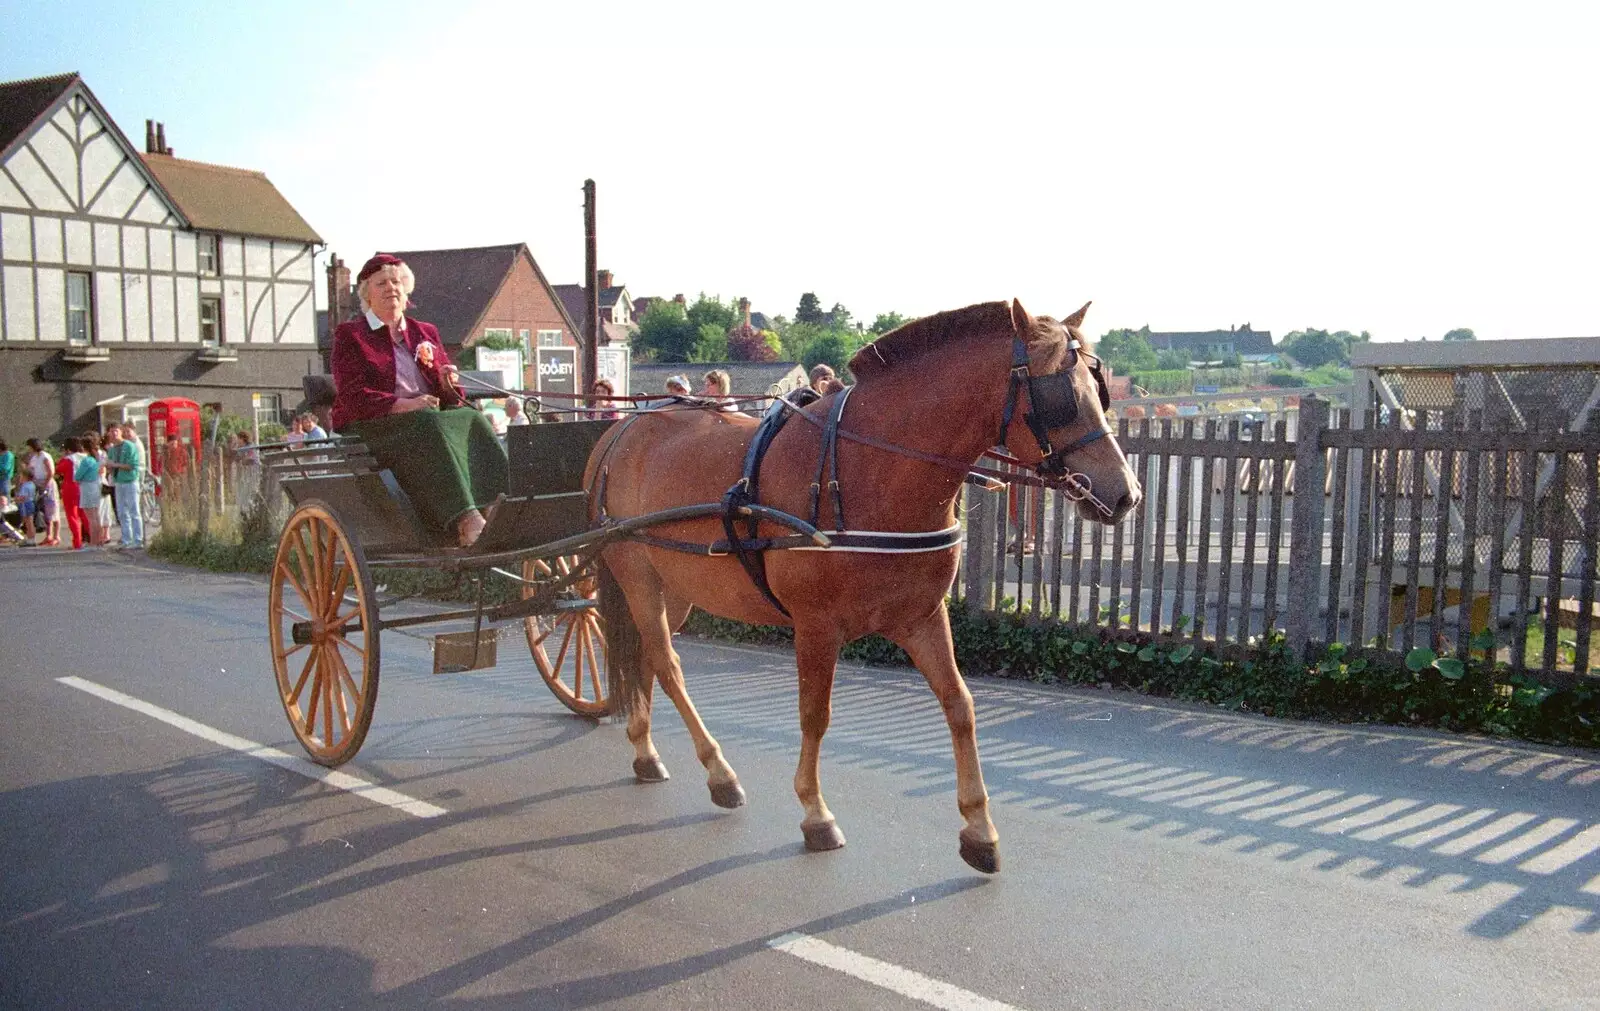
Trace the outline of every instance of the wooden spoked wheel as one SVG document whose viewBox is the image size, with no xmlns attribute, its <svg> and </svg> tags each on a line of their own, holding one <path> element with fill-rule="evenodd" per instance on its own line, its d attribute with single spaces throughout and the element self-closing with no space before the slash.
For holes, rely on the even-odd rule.
<svg viewBox="0 0 1600 1011">
<path fill-rule="evenodd" d="M 270 579 L 269 632 L 279 696 L 294 733 L 313 761 L 326 766 L 337 766 L 356 755 L 370 727 L 377 694 L 379 671 L 379 641 L 374 589 L 359 541 L 340 522 L 323 502 L 306 501 L 291 515 L 280 538 Z"/>
<path fill-rule="evenodd" d="M 571 585 L 570 592 L 561 594 L 554 612 L 528 616 L 523 623 L 533 660 L 551 691 L 567 708 L 581 715 L 596 717 L 610 713 L 611 703 L 607 695 L 606 646 L 603 625 L 596 606 L 599 582 L 591 570 Z M 531 559 L 524 562 L 522 578 L 532 581 L 556 579 L 571 573 L 580 560 L 575 556 L 561 556 L 551 559 Z M 532 585 L 523 584 L 524 598 L 538 592 Z"/>
</svg>

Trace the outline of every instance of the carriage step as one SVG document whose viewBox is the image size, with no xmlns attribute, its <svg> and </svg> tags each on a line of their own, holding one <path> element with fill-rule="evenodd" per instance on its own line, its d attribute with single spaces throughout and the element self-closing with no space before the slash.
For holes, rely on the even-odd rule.
<svg viewBox="0 0 1600 1011">
<path fill-rule="evenodd" d="M 497 634 L 494 629 L 482 629 L 475 636 L 472 630 L 439 633 L 434 636 L 433 668 L 435 674 L 460 673 L 497 666 Z"/>
</svg>

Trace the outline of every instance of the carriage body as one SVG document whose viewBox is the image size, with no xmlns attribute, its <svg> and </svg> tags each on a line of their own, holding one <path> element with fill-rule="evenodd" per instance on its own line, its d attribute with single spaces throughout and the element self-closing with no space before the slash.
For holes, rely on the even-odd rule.
<svg viewBox="0 0 1600 1011">
<path fill-rule="evenodd" d="M 484 624 L 520 620 L 535 665 L 558 700 L 580 715 L 597 717 L 610 712 L 605 675 L 606 643 L 596 606 L 592 559 L 605 534 L 590 527 L 582 473 L 591 451 L 613 421 L 572 421 L 513 427 L 508 430 L 509 488 L 473 549 L 458 549 L 447 536 L 424 526 L 405 492 L 358 437 L 337 437 L 312 444 L 261 446 L 262 462 L 294 507 L 281 532 L 269 584 L 269 636 L 281 702 L 297 737 L 314 762 L 335 767 L 356 755 L 371 725 L 380 669 L 379 637 L 383 629 L 471 620 L 471 629 L 434 635 L 434 672 L 458 672 L 496 665 L 498 633 Z M 380 595 L 381 572 L 390 569 L 438 570 L 455 574 L 477 596 L 474 607 L 389 617 L 380 612 L 404 599 Z M 482 584 L 493 573 L 516 582 L 520 593 L 508 602 L 485 604 Z"/>
</svg>

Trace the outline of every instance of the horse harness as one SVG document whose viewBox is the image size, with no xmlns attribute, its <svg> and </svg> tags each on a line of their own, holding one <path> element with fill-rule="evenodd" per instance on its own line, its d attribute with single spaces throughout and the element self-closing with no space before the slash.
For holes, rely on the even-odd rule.
<svg viewBox="0 0 1600 1011">
<path fill-rule="evenodd" d="M 801 413 L 800 408 L 816 399 L 815 394 L 796 403 L 779 397 L 765 412 L 744 456 L 741 478 L 723 495 L 721 519 L 726 538 L 703 544 L 638 532 L 630 535 L 630 540 L 670 550 L 715 557 L 733 554 L 764 598 L 786 617 L 791 615 L 767 581 L 763 553 L 769 550 L 799 550 L 899 554 L 939 551 L 960 545 L 964 537 L 959 523 L 938 531 L 915 533 L 847 530 L 843 496 L 838 477 L 838 443 L 839 437 L 963 471 L 982 468 L 843 431 L 840 424 L 854 386 L 845 388 L 832 403 L 822 426 L 822 443 L 809 493 L 809 526 L 820 531 L 822 492 L 829 494 L 834 516 L 834 529 L 827 533 L 828 546 L 819 546 L 813 538 L 802 534 L 757 537 L 760 519 L 746 508 L 758 503 L 761 465 L 773 442 L 794 413 L 817 425 L 816 419 Z M 1052 447 L 1047 431 L 1072 424 L 1079 414 L 1071 367 L 1043 377 L 1031 375 L 1026 347 L 1019 335 L 1013 335 L 1013 359 L 997 445 L 1004 447 L 1023 383 L 1028 385 L 1030 409 L 1023 417 L 1043 456 L 1035 470 L 1044 478 L 1071 477 L 1064 462 L 1067 456 L 1110 433 L 1103 425 L 1064 447 Z M 1090 358 L 1102 410 L 1110 406 L 1109 393 L 1098 359 Z M 601 466 L 598 517 L 603 521 L 607 468 Z M 1080 342 L 1073 338 L 1068 346 L 1077 354 L 1082 354 Z M 1091 494 L 1086 486 L 1078 498 Z M 606 453 L 620 441 L 620 433 Z"/>
</svg>

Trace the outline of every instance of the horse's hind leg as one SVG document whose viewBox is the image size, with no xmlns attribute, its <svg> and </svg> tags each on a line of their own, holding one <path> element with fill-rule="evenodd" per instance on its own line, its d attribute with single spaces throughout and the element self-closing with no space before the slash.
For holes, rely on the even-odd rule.
<svg viewBox="0 0 1600 1011">
<path fill-rule="evenodd" d="M 799 710 L 802 739 L 800 757 L 794 780 L 795 791 L 804 811 L 801 827 L 807 849 L 817 851 L 836 849 L 845 845 L 845 839 L 823 798 L 820 788 L 820 744 L 831 720 L 831 695 L 840 643 L 836 631 L 830 628 L 823 630 L 806 629 L 796 626 L 795 644 L 799 689 Z"/>
<path fill-rule="evenodd" d="M 671 646 L 671 632 L 682 625 L 689 611 L 689 604 L 668 594 L 664 598 L 664 606 L 660 618 L 662 639 L 665 646 L 654 674 L 684 721 L 693 741 L 697 756 L 707 771 L 707 784 L 714 804 L 726 808 L 736 808 L 745 805 L 746 797 L 734 771 L 724 758 L 720 746 L 704 725 L 686 690 L 680 659 Z"/>
<path fill-rule="evenodd" d="M 934 614 L 902 636 L 895 637 L 924 676 L 941 704 L 951 735 L 956 766 L 958 807 L 965 824 L 960 833 L 960 855 L 970 866 L 985 873 L 993 873 L 999 870 L 998 834 L 990 818 L 987 797 L 978 756 L 973 701 L 955 662 L 948 616 L 942 604 Z"/>
</svg>

